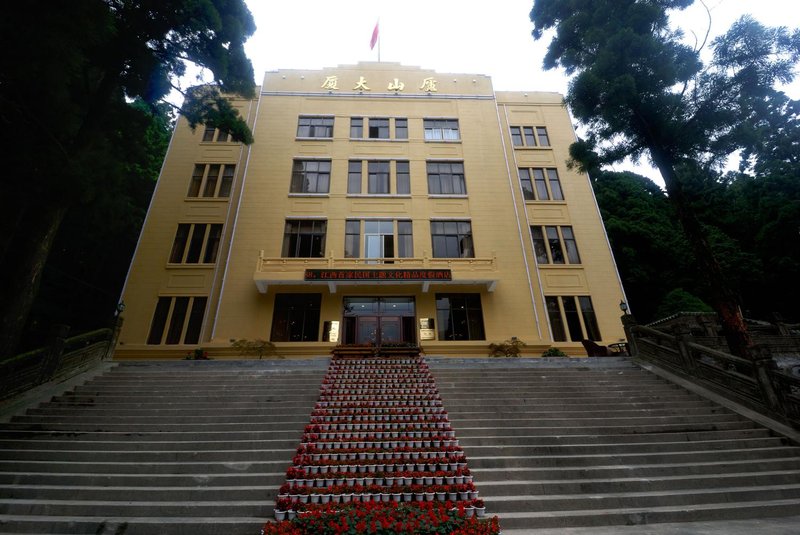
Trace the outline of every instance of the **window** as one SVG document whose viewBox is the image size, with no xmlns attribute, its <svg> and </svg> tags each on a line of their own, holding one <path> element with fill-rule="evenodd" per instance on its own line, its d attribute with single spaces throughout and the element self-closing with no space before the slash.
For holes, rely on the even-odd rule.
<svg viewBox="0 0 800 535">
<path fill-rule="evenodd" d="M 474 258 L 474 253 L 471 230 L 471 223 L 468 221 L 431 221 L 431 230 L 433 257 L 438 258 Z"/>
<path fill-rule="evenodd" d="M 482 316 L 480 294 L 436 294 L 437 324 L 439 340 L 485 340 Z"/>
<path fill-rule="evenodd" d="M 159 297 L 150 327 L 147 343 L 152 345 L 165 344 L 194 344 L 198 343 L 208 297 Z"/>
<path fill-rule="evenodd" d="M 363 118 L 357 117 L 352 117 L 350 125 L 350 138 L 357 139 L 363 138 Z"/>
<path fill-rule="evenodd" d="M 274 342 L 302 342 L 319 340 L 319 327 L 321 303 L 321 294 L 276 294 L 273 312 L 272 330 L 270 339 Z"/>
<path fill-rule="evenodd" d="M 362 190 L 362 175 L 363 161 L 350 161 L 348 167 L 348 187 L 347 192 L 351 194 L 360 194 Z"/>
<path fill-rule="evenodd" d="M 226 198 L 230 196 L 235 170 L 235 165 L 211 164 L 196 164 L 191 179 L 187 197 Z"/>
<path fill-rule="evenodd" d="M 368 137 L 371 139 L 389 139 L 389 118 L 368 118 Z"/>
<path fill-rule="evenodd" d="M 510 131 L 513 147 L 546 147 L 550 146 L 549 138 L 545 127 L 521 126 L 510 126 Z"/>
<path fill-rule="evenodd" d="M 298 138 L 333 138 L 333 131 L 334 117 L 299 117 L 297 135 Z"/>
<path fill-rule="evenodd" d="M 410 193 L 410 176 L 409 161 L 396 161 L 396 194 L 409 195 Z"/>
<path fill-rule="evenodd" d="M 202 142 L 227 142 L 231 141 L 231 136 L 227 131 L 220 129 L 215 128 L 212 126 L 206 125 L 203 135 Z"/>
<path fill-rule="evenodd" d="M 534 251 L 538 263 L 543 264 L 580 264 L 581 262 L 572 228 L 573 227 L 567 226 L 558 227 L 554 226 L 532 226 L 531 231 L 534 247 Z M 566 258 L 564 251 L 566 247 Z"/>
<path fill-rule="evenodd" d="M 460 140 L 460 135 L 458 121 L 457 119 L 424 119 L 423 123 L 424 129 L 424 136 L 426 141 L 455 141 Z"/>
<path fill-rule="evenodd" d="M 403 118 L 396 118 L 395 121 L 395 139 L 408 139 L 408 123 L 407 119 Z"/>
<path fill-rule="evenodd" d="M 459 162 L 427 162 L 428 186 L 429 194 L 437 194 L 466 195 L 466 189 L 463 163 Z"/>
<path fill-rule="evenodd" d="M 350 139 L 363 139 L 366 132 L 366 139 L 391 139 L 391 123 L 394 122 L 394 139 L 408 139 L 408 122 L 407 118 L 392 118 L 378 117 L 374 118 L 352 117 L 350 120 Z"/>
<path fill-rule="evenodd" d="M 388 161 L 369 161 L 367 166 L 368 168 L 368 194 L 390 194 L 390 188 L 389 184 L 390 174 L 389 168 L 390 166 Z"/>
<path fill-rule="evenodd" d="M 408 161 L 371 160 L 366 162 L 366 190 L 368 194 L 379 195 L 401 194 L 406 195 L 410 194 L 410 177 Z M 351 160 L 348 165 L 348 185 L 347 190 L 348 194 L 361 194 L 364 189 L 363 182 L 364 178 L 363 171 L 365 162 L 361 161 Z M 394 167 L 394 177 L 395 187 L 392 191 L 392 167 Z"/>
<path fill-rule="evenodd" d="M 222 224 L 179 224 L 173 244 L 169 259 L 169 263 L 182 263 L 191 264 L 202 263 L 211 263 L 216 262 L 222 231 Z"/>
<path fill-rule="evenodd" d="M 330 160 L 294 160 L 290 190 L 291 193 L 329 193 L 331 164 Z"/>
<path fill-rule="evenodd" d="M 549 138 L 545 127 L 536 127 L 537 137 L 539 146 L 544 147 L 550 146 Z"/>
<path fill-rule="evenodd" d="M 363 220 L 364 233 L 363 242 L 364 258 L 373 259 L 379 263 L 380 259 L 403 258 L 409 258 L 413 256 L 413 248 L 412 225 L 411 221 L 375 220 Z M 345 228 L 345 258 L 356 258 L 360 256 L 361 231 L 362 221 L 358 220 L 347 220 Z M 384 260 L 385 263 L 391 263 L 391 260 Z"/>
<path fill-rule="evenodd" d="M 518 168 L 518 174 L 523 194 L 524 200 L 537 200 L 541 201 L 550 200 L 564 200 L 563 193 L 558 175 L 557 170 L 552 168 L 545 169 L 537 168 Z"/>
<path fill-rule="evenodd" d="M 590 296 L 547 296 L 545 299 L 554 341 L 567 341 L 567 332 L 571 341 L 580 341 L 586 339 L 596 341 L 601 340 L 599 329 Z"/>
<path fill-rule="evenodd" d="M 311 258 L 324 256 L 324 252 L 327 222 L 324 220 L 286 220 L 282 250 L 282 257 L 287 258 L 293 257 L 298 258 Z"/>
</svg>

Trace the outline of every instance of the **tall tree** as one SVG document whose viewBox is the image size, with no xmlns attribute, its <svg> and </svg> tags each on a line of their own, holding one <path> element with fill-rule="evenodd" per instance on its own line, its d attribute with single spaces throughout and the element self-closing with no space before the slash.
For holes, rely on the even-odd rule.
<svg viewBox="0 0 800 535">
<path fill-rule="evenodd" d="M 243 50 L 243 43 L 255 30 L 253 19 L 242 0 L 80 0 L 73 2 L 21 1 L 0 18 L 0 32 L 7 37 L 0 60 L 0 138 L 4 151 L 3 194 L 0 198 L 0 357 L 10 354 L 16 345 L 41 279 L 43 268 L 62 221 L 71 208 L 94 197 L 132 164 L 128 146 L 145 143 L 143 111 L 129 104 L 135 97 L 150 105 L 165 98 L 190 63 L 211 71 L 215 82 L 191 93 L 180 110 L 193 125 L 206 121 L 231 132 L 236 140 L 252 142 L 249 128 L 219 91 L 251 97 L 254 93 L 253 69 Z"/>
<path fill-rule="evenodd" d="M 794 79 L 793 67 L 800 56 L 800 31 L 789 32 L 786 28 L 766 28 L 748 16 L 737 21 L 724 36 L 712 41 L 713 60 L 703 63 L 698 50 L 683 43 L 681 32 L 669 28 L 669 11 L 688 7 L 694 0 L 535 0 L 531 14 L 534 38 L 540 39 L 548 29 L 555 30 L 544 60 L 545 68 L 562 67 L 572 76 L 566 100 L 576 118 L 589 128 L 589 138 L 571 148 L 571 154 L 579 161 L 592 151 L 598 151 L 600 161 L 606 163 L 646 155 L 660 172 L 677 215 L 711 295 L 712 306 L 719 312 L 731 351 L 748 356 L 751 343 L 736 296 L 729 285 L 694 210 L 690 193 L 685 186 L 690 181 L 713 180 L 713 169 L 731 153 L 744 146 L 743 131 L 750 129 L 764 103 L 775 95 L 774 85 Z"/>
</svg>

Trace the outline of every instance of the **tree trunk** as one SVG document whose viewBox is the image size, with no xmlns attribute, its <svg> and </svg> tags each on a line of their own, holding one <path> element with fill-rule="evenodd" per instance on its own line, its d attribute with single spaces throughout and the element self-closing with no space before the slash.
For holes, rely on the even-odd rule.
<svg viewBox="0 0 800 535">
<path fill-rule="evenodd" d="M 45 263 L 58 230 L 69 207 L 69 202 L 63 198 L 52 199 L 40 199 L 28 205 L 28 209 L 21 214 L 17 231 L 11 239 L 4 256 L 0 271 L 3 275 L 0 281 L 0 359 L 14 355 L 40 284 Z"/>
<path fill-rule="evenodd" d="M 735 355 L 749 359 L 753 357 L 751 348 L 753 344 L 734 292 L 727 283 L 721 267 L 714 255 L 705 233 L 690 201 L 685 194 L 680 179 L 677 174 L 674 161 L 662 151 L 651 148 L 651 153 L 665 183 L 669 200 L 675 209 L 680 223 L 698 264 L 699 274 L 710 290 L 712 305 L 719 314 L 724 334 L 731 352 Z"/>
</svg>

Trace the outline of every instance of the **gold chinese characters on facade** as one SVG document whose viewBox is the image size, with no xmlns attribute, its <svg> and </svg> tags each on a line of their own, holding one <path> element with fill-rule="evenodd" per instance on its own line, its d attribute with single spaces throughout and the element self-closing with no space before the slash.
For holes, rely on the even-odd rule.
<svg viewBox="0 0 800 535">
<path fill-rule="evenodd" d="M 436 79 L 432 77 L 427 77 L 423 79 L 419 89 L 428 92 L 438 92 Z M 322 89 L 326 89 L 330 91 L 339 89 L 338 84 L 338 75 L 326 76 L 321 86 Z M 407 85 L 398 78 L 393 78 L 387 86 L 387 90 L 397 92 L 403 91 Z M 364 76 L 359 76 L 359 79 L 355 83 L 353 90 L 360 91 L 371 91 L 371 89 L 367 84 L 368 82 Z"/>
</svg>

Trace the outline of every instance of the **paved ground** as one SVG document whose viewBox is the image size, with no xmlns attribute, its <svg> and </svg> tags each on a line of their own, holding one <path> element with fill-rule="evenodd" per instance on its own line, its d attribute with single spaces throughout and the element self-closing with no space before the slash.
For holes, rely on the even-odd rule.
<svg viewBox="0 0 800 535">
<path fill-rule="evenodd" d="M 750 520 L 681 523 L 654 524 L 648 525 L 597 527 L 543 529 L 527 530 L 503 530 L 502 535 L 795 535 L 800 534 L 800 516 Z"/>
</svg>

